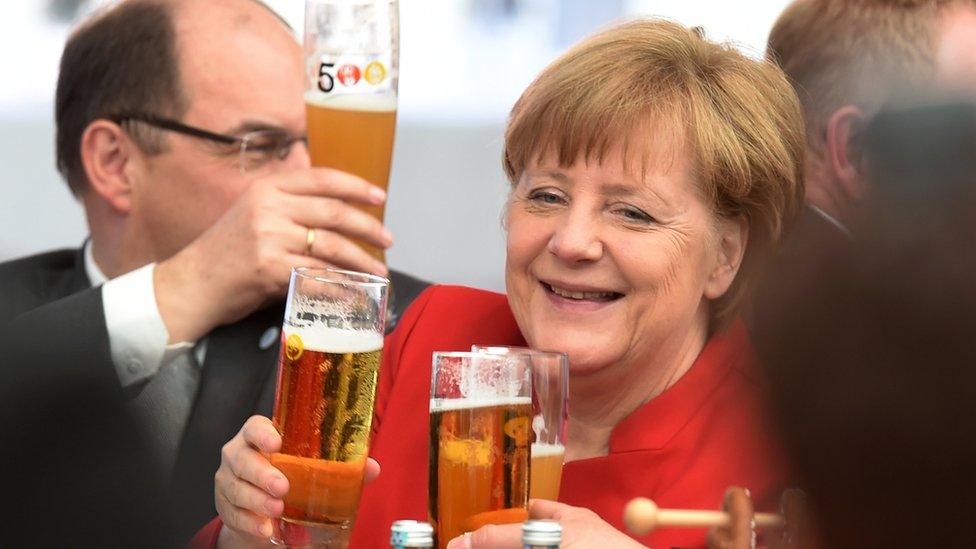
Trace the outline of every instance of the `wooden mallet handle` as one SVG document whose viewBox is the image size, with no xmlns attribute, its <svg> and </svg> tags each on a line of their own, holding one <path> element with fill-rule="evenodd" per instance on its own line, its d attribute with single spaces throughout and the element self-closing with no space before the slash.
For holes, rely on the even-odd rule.
<svg viewBox="0 0 976 549">
<path fill-rule="evenodd" d="M 730 516 L 725 511 L 660 509 L 652 500 L 645 498 L 635 498 L 626 505 L 624 515 L 624 523 L 631 532 L 637 535 L 644 535 L 658 528 L 667 527 L 705 527 L 726 526 L 730 525 Z M 782 526 L 784 522 L 780 515 L 769 513 L 756 513 L 754 517 L 756 529 Z"/>
</svg>

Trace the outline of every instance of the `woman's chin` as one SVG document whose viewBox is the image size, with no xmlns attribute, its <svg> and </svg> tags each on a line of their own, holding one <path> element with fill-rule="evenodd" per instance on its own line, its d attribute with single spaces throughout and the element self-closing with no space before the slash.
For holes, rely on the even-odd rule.
<svg viewBox="0 0 976 549">
<path fill-rule="evenodd" d="M 570 368 L 569 366 L 570 377 L 584 377 L 598 373 L 608 367 L 610 363 L 604 362 L 578 361 L 575 363 L 570 355 Z"/>
<path fill-rule="evenodd" d="M 599 355 L 596 354 L 593 347 L 584 347 L 576 345 L 559 348 L 551 346 L 549 348 L 567 353 L 569 364 L 569 371 L 571 376 L 585 376 L 597 373 L 607 367 L 614 362 L 602 353 Z"/>
<path fill-rule="evenodd" d="M 616 362 L 618 357 L 613 355 L 620 353 L 608 352 L 614 345 L 589 329 L 571 330 L 565 330 L 551 322 L 534 324 L 528 335 L 530 347 L 543 350 L 562 352 L 567 354 L 569 363 L 569 370 L 572 375 L 588 375 L 599 371 Z M 531 337 L 531 334 L 538 334 L 538 337 Z"/>
</svg>

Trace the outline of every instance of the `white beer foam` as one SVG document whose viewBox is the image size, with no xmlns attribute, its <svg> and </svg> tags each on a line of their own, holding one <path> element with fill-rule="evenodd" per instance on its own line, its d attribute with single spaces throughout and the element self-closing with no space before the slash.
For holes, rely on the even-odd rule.
<svg viewBox="0 0 976 549">
<path fill-rule="evenodd" d="M 330 353 L 360 353 L 376 351 L 383 349 L 383 335 L 373 332 L 336 329 L 310 328 L 301 328 L 289 326 L 283 330 L 285 339 L 296 333 L 301 339 L 303 348 L 307 350 Z"/>
<path fill-rule="evenodd" d="M 308 90 L 305 95 L 305 102 L 320 107 L 342 110 L 377 112 L 395 112 L 397 108 L 397 93 L 389 92 L 373 94 L 325 94 L 315 90 Z"/>
<path fill-rule="evenodd" d="M 531 397 L 502 397 L 492 398 L 469 398 L 449 399 L 435 398 L 430 400 L 430 412 L 443 411 L 448 411 L 498 406 L 531 405 Z"/>
<path fill-rule="evenodd" d="M 561 444 L 533 443 L 531 449 L 532 457 L 544 457 L 558 455 L 563 455 L 565 452 L 565 447 Z"/>
</svg>

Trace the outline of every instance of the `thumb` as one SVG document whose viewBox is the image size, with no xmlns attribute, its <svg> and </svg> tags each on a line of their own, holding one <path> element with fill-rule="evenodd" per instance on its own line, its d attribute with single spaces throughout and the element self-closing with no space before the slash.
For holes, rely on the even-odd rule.
<svg viewBox="0 0 976 549">
<path fill-rule="evenodd" d="M 380 472 L 380 464 L 371 457 L 367 459 L 364 472 L 364 482 L 368 484 L 374 480 L 379 476 Z"/>
<path fill-rule="evenodd" d="M 472 533 L 457 537 L 449 543 L 448 549 L 521 549 L 521 523 L 516 524 L 494 525 L 485 525 Z"/>
<path fill-rule="evenodd" d="M 529 503 L 529 514 L 532 519 L 551 520 L 559 520 L 564 509 L 571 507 L 555 501 L 540 499 L 532 499 Z"/>
</svg>

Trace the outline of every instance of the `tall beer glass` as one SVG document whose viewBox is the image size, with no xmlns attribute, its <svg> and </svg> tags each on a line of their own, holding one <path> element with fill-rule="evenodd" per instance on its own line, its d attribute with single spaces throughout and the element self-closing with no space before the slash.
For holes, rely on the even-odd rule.
<svg viewBox="0 0 976 549">
<path fill-rule="evenodd" d="M 273 541 L 287 546 L 346 547 L 360 498 L 372 420 L 376 385 L 382 352 L 388 282 L 385 278 L 335 269 L 298 268 L 292 272 L 283 327 L 273 422 L 282 436 L 282 450 L 270 456 L 271 463 L 289 479 L 290 488 L 284 499 L 283 517 L 277 521 Z"/>
<path fill-rule="evenodd" d="M 394 138 L 397 104 L 399 30 L 397 0 L 306 0 L 304 45 L 308 86 L 305 97 L 310 155 L 313 166 L 334 168 L 357 175 L 384 189 L 388 187 Z M 365 250 L 378 259 L 385 261 L 383 250 L 365 243 L 359 243 Z M 383 222 L 384 206 L 363 206 L 364 210 Z"/>
<path fill-rule="evenodd" d="M 474 345 L 471 351 L 502 355 L 521 354 L 526 356 L 532 368 L 533 406 L 532 428 L 534 437 L 531 448 L 530 498 L 554 500 L 558 499 L 565 448 L 568 413 L 568 383 L 569 374 L 568 359 L 566 353 L 545 351 L 519 347 L 491 346 L 480 346 Z"/>
<path fill-rule="evenodd" d="M 520 357 L 471 353 L 435 353 L 433 358 L 430 410 L 429 513 L 439 548 L 443 549 L 452 538 L 487 524 L 518 523 L 527 519 L 531 430 L 531 374 L 529 364 Z"/>
</svg>

